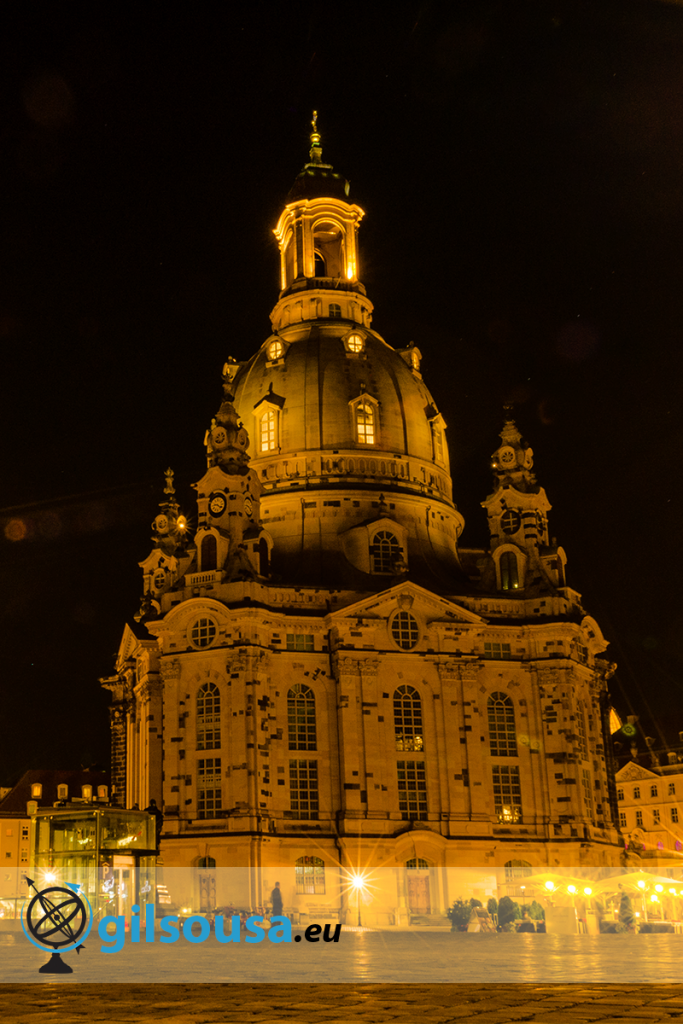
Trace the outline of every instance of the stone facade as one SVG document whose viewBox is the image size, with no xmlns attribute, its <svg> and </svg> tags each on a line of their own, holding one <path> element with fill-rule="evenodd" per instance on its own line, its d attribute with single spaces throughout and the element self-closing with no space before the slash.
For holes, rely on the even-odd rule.
<svg viewBox="0 0 683 1024">
<path fill-rule="evenodd" d="M 566 553 L 548 533 L 549 501 L 533 474 L 533 455 L 508 413 L 492 463 L 494 489 L 484 503 L 492 539 L 488 551 L 460 546 L 464 521 L 453 502 L 445 424 L 422 378 L 418 348 L 394 349 L 371 328 L 372 307 L 358 278 L 357 228 L 363 211 L 349 203 L 343 181 L 323 162 L 315 128 L 309 163 L 296 181 L 276 231 L 282 257 L 280 296 L 273 315 L 274 331 L 250 360 L 225 362 L 223 402 L 206 435 L 208 471 L 197 485 L 197 531 L 191 539 L 169 475 L 144 572 L 144 593 L 137 626 L 126 627 L 114 677 L 103 682 L 111 691 L 116 801 L 145 808 L 152 797 L 164 808 L 164 864 L 251 867 L 263 873 L 257 904 L 279 873 L 287 906 L 336 906 L 324 873 L 382 867 L 409 872 L 381 897 L 387 919 L 438 916 L 458 894 L 448 872 L 466 866 L 478 868 L 482 894 L 513 865 L 580 867 L 619 864 L 620 850 L 604 727 L 610 664 L 602 657 L 608 644 L 566 580 Z"/>
</svg>

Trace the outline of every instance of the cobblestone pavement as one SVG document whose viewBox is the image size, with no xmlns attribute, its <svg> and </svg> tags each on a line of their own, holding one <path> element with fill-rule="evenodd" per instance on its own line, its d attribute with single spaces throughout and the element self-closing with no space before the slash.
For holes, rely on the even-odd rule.
<svg viewBox="0 0 683 1024">
<path fill-rule="evenodd" d="M 514 1024 L 528 1021 L 537 1024 L 582 1024 L 593 1021 L 608 1024 L 644 1024 L 683 1019 L 683 986 L 654 984 L 650 985 L 319 985 L 290 984 L 272 985 L 79 985 L 50 982 L 40 986 L 0 985 L 0 1013 L 7 1024 L 82 1024 L 86 1021 L 126 1024 L 308 1024 L 442 1024 L 465 1021 L 469 1024 Z"/>
</svg>

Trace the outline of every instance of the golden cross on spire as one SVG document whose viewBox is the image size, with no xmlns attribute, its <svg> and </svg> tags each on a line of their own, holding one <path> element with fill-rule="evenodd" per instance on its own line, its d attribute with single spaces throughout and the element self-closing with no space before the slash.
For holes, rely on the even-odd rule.
<svg viewBox="0 0 683 1024">
<path fill-rule="evenodd" d="M 314 109 L 311 124 L 313 130 L 310 137 L 311 141 L 310 157 L 313 162 L 318 163 L 320 162 L 321 154 L 321 137 L 317 127 L 318 112 Z"/>
</svg>

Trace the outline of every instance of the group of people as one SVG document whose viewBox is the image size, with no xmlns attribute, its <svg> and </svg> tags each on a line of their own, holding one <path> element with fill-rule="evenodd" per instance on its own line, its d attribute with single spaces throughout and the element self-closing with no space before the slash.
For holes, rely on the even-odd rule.
<svg viewBox="0 0 683 1024">
<path fill-rule="evenodd" d="M 472 909 L 467 928 L 467 933 L 494 932 L 499 932 L 504 930 L 500 924 L 496 925 L 490 913 L 482 906 L 477 906 Z M 518 932 L 546 932 L 545 921 L 541 920 L 535 924 L 526 911 L 524 911 L 521 923 L 514 929 Z"/>
</svg>

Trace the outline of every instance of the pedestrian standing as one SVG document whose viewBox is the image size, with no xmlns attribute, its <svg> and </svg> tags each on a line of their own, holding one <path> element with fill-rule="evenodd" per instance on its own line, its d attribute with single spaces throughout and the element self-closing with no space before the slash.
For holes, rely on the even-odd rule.
<svg viewBox="0 0 683 1024">
<path fill-rule="evenodd" d="M 271 893 L 272 912 L 272 916 L 278 916 L 282 915 L 283 906 L 282 895 L 280 888 L 280 883 L 276 882 L 274 888 Z"/>
</svg>

